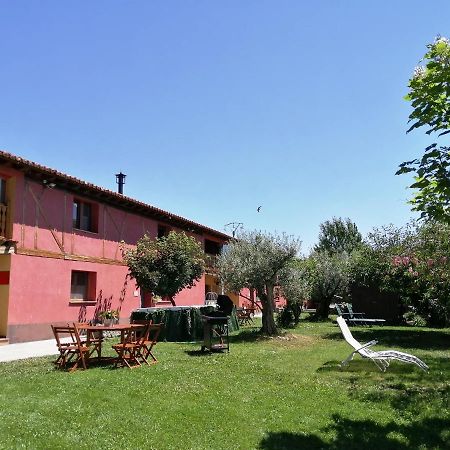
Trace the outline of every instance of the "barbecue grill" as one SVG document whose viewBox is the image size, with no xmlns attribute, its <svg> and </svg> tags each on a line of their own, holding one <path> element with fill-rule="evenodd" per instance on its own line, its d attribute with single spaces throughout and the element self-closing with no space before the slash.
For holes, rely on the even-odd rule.
<svg viewBox="0 0 450 450">
<path fill-rule="evenodd" d="M 204 339 L 201 351 L 208 349 L 209 351 L 220 350 L 227 350 L 229 353 L 229 332 L 228 323 L 233 307 L 233 303 L 229 297 L 225 295 L 219 295 L 217 301 L 219 309 L 202 316 L 203 323 Z"/>
<path fill-rule="evenodd" d="M 208 348 L 209 351 L 222 350 L 226 349 L 229 353 L 229 345 L 228 316 L 202 316 L 204 336 L 203 344 L 201 348 L 201 352 Z"/>
</svg>

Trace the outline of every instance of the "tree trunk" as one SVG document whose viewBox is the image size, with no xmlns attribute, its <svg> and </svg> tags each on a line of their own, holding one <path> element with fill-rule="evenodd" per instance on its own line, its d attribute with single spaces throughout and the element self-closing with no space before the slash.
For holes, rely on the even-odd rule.
<svg viewBox="0 0 450 450">
<path fill-rule="evenodd" d="M 171 302 L 172 306 L 176 306 L 176 304 L 174 300 L 174 297 L 172 296 L 167 296 L 168 300 Z"/>
<path fill-rule="evenodd" d="M 321 319 L 327 319 L 329 314 L 329 308 L 332 298 L 322 298 L 317 308 L 316 312 L 316 316 Z"/>
<path fill-rule="evenodd" d="M 254 288 L 250 288 L 249 291 L 251 305 L 254 309 L 256 307 L 255 296 L 255 290 Z"/>
<path fill-rule="evenodd" d="M 260 292 L 259 295 L 262 305 L 262 325 L 261 332 L 271 336 L 278 335 L 278 330 L 275 322 L 274 315 L 274 298 L 273 293 L 274 285 L 268 283 L 266 286 L 265 292 Z"/>
</svg>

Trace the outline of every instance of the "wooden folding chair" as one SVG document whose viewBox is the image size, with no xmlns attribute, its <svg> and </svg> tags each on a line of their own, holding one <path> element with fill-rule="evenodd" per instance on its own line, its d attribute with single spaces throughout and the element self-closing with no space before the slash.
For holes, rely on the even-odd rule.
<svg viewBox="0 0 450 450">
<path fill-rule="evenodd" d="M 237 317 L 239 324 L 239 325 L 243 326 L 246 325 L 250 325 L 254 323 L 252 318 L 253 310 L 249 309 L 238 309 L 237 312 Z"/>
<path fill-rule="evenodd" d="M 89 350 L 87 346 L 82 344 L 78 330 L 75 326 L 55 326 L 51 325 L 59 352 L 59 355 L 55 363 L 59 368 L 64 369 L 75 358 L 76 358 L 72 366 L 69 370 L 71 372 L 77 369 L 80 362 L 84 369 L 88 367 L 86 361 Z"/>
<path fill-rule="evenodd" d="M 132 324 L 149 325 L 151 326 L 147 329 L 149 330 L 144 329 L 137 332 L 137 336 L 142 337 L 143 333 L 147 333 L 147 335 L 141 343 L 139 353 L 142 359 L 148 364 L 148 357 L 150 356 L 153 360 L 151 364 L 157 363 L 158 361 L 152 351 L 153 347 L 155 346 L 158 341 L 159 334 L 161 330 L 164 325 L 163 323 L 153 324 L 152 320 L 139 320 L 133 319 Z"/>
<path fill-rule="evenodd" d="M 149 365 L 148 358 L 151 357 L 153 361 L 150 363 L 153 364 L 159 362 L 152 351 L 152 350 L 158 341 L 159 335 L 164 325 L 163 323 L 157 324 L 152 324 L 150 323 L 148 327 L 146 338 L 142 343 L 140 351 L 141 355 Z"/>
<path fill-rule="evenodd" d="M 130 323 L 134 325 L 141 325 L 146 326 L 153 323 L 152 320 L 142 320 L 132 319 Z M 137 340 L 145 333 L 146 329 L 145 327 L 138 329 L 135 330 L 135 340 Z"/>
<path fill-rule="evenodd" d="M 101 332 L 91 332 L 87 331 L 84 335 L 84 331 L 86 327 L 91 325 L 88 323 L 80 322 L 76 322 L 72 325 L 77 328 L 79 333 L 82 345 L 88 346 L 90 350 L 88 356 L 89 359 L 95 351 L 97 355 L 97 359 L 101 357 L 101 348 L 103 341 L 103 336 Z"/>
<path fill-rule="evenodd" d="M 132 368 L 141 366 L 141 361 L 147 364 L 148 363 L 142 352 L 143 344 L 148 338 L 148 332 L 150 324 L 149 322 L 147 325 L 143 326 L 142 334 L 136 335 L 136 329 L 131 327 L 126 330 L 124 330 L 122 342 L 114 345 L 111 347 L 117 352 L 117 357 L 115 363 L 115 368 L 119 365 L 129 367 L 127 368 Z"/>
</svg>

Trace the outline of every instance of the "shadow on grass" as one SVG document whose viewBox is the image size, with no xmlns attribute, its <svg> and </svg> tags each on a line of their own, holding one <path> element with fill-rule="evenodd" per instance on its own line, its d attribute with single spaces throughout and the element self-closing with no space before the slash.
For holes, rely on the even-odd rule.
<svg viewBox="0 0 450 450">
<path fill-rule="evenodd" d="M 427 350 L 448 350 L 450 346 L 450 336 L 449 332 L 425 329 L 421 330 L 404 328 L 405 329 L 392 329 L 380 327 L 374 328 L 359 328 L 351 328 L 352 335 L 360 342 L 363 343 L 376 339 L 379 345 L 390 347 L 398 346 L 404 348 L 411 348 Z M 344 339 L 340 330 L 335 333 L 330 333 L 323 335 L 323 339 L 338 340 Z"/>
<path fill-rule="evenodd" d="M 448 374 L 450 370 L 450 360 L 446 358 L 429 358 L 430 372 L 425 372 L 412 365 L 393 362 L 385 373 L 380 372 L 368 359 L 358 359 L 351 362 L 349 366 L 341 369 L 339 361 L 329 361 L 317 370 L 323 373 L 330 372 L 335 375 L 342 374 L 341 380 L 345 382 L 345 388 L 350 399 L 366 403 L 377 403 L 384 404 L 388 403 L 403 416 L 415 417 L 421 411 L 432 409 L 434 411 L 449 411 L 450 385 L 448 381 Z"/>
<path fill-rule="evenodd" d="M 377 389 L 368 390 L 366 389 L 359 389 L 357 386 L 349 390 L 349 394 L 350 398 L 365 402 L 377 403 L 379 402 L 384 403 L 389 402 L 392 407 L 399 411 L 400 415 L 409 417 L 417 415 L 419 411 L 427 410 L 431 408 L 435 411 L 448 411 L 449 406 L 450 386 L 445 384 L 414 386 L 400 382 L 398 383 L 384 383 Z"/>
<path fill-rule="evenodd" d="M 252 327 L 254 328 L 241 329 L 238 334 L 229 335 L 230 343 L 251 342 L 254 342 L 266 339 L 264 335 L 260 332 L 260 327 Z"/>
<path fill-rule="evenodd" d="M 404 424 L 398 424 L 392 421 L 382 425 L 371 420 L 352 420 L 336 414 L 332 416 L 333 423 L 321 431 L 330 433 L 334 436 L 329 442 L 314 434 L 304 434 L 284 432 L 269 433 L 260 443 L 259 450 L 330 449 L 342 449 L 381 448 L 385 450 L 398 450 L 424 448 L 431 449 L 448 448 L 448 430 L 450 426 L 450 420 L 435 417 L 418 420 Z"/>
<path fill-rule="evenodd" d="M 216 354 L 227 354 L 228 352 L 229 351 L 223 349 L 219 350 L 210 350 L 212 351 L 199 349 L 197 350 L 185 350 L 185 354 L 192 357 L 207 357 Z"/>
<path fill-rule="evenodd" d="M 229 337 L 230 347 L 233 343 L 254 342 L 269 339 L 264 335 L 260 333 L 259 328 L 255 328 L 251 329 L 241 330 L 238 333 L 230 335 Z M 190 356 L 207 356 L 212 353 L 227 353 L 223 350 L 204 351 L 200 350 L 188 350 L 184 352 Z M 203 341 L 198 341 L 197 345 L 202 345 Z"/>
<path fill-rule="evenodd" d="M 283 432 L 277 432 L 275 433 L 269 433 L 261 442 L 258 448 L 261 450 L 293 450 L 300 449 L 304 450 L 332 448 L 318 436 L 305 434 L 305 435 L 295 433 Z"/>
<path fill-rule="evenodd" d="M 379 368 L 369 359 L 362 359 L 355 355 L 355 359 L 350 362 L 348 366 L 341 367 L 341 361 L 335 360 L 329 361 L 323 364 L 317 371 L 318 372 L 360 373 L 365 375 L 369 372 L 373 372 L 377 374 L 382 374 Z M 402 374 L 400 375 L 410 374 L 416 372 L 420 374 L 426 374 L 421 369 L 416 366 L 399 362 L 393 362 L 389 367 L 385 373 L 392 374 Z"/>
<path fill-rule="evenodd" d="M 229 336 L 230 347 L 232 344 L 241 343 L 260 342 L 269 341 L 273 340 L 273 337 L 270 337 L 260 332 L 260 327 L 255 327 L 253 328 L 242 329 L 238 332 L 230 335 Z M 190 356 L 198 356 L 207 355 L 212 352 L 207 351 L 203 352 L 200 350 L 188 350 L 184 352 Z M 222 353 L 224 350 L 215 350 L 211 353 Z M 194 344 L 202 345 L 203 341 L 199 341 Z"/>
<path fill-rule="evenodd" d="M 450 359 L 443 357 L 437 357 L 427 356 L 425 360 L 430 369 L 428 372 L 425 372 L 415 365 L 401 362 L 395 360 L 391 361 L 389 368 L 384 373 L 379 370 L 372 361 L 366 358 L 362 358 L 356 355 L 349 365 L 341 368 L 341 361 L 337 360 L 326 361 L 316 372 L 358 373 L 366 377 L 372 374 L 381 374 L 386 378 L 393 378 L 390 376 L 400 376 L 407 377 L 408 381 L 418 381 L 430 383 L 438 383 L 447 381 L 450 370 Z"/>
<path fill-rule="evenodd" d="M 313 313 L 308 314 L 310 315 L 304 315 L 302 312 L 301 319 L 301 320 L 305 322 L 316 323 L 327 323 L 327 322 L 331 323 L 334 321 L 329 317 L 320 317 Z"/>
</svg>

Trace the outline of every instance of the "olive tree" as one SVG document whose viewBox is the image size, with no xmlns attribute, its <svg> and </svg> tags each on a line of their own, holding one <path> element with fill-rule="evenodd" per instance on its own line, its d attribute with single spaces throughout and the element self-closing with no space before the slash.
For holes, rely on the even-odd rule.
<svg viewBox="0 0 450 450">
<path fill-rule="evenodd" d="M 300 247 L 300 240 L 289 236 L 265 233 L 258 231 L 243 232 L 227 246 L 226 251 L 219 257 L 218 264 L 220 275 L 225 285 L 232 290 L 238 291 L 244 288 L 255 289 L 262 306 L 262 332 L 268 335 L 276 335 L 278 332 L 274 317 L 274 289 L 278 284 L 281 273 L 294 259 Z"/>
<path fill-rule="evenodd" d="M 281 289 L 281 295 L 286 301 L 286 305 L 277 317 L 277 323 L 284 328 L 297 326 L 300 320 L 303 301 L 310 297 L 311 286 L 307 271 L 307 261 L 299 258 L 297 258 L 282 271 L 279 277 L 279 285 Z"/>
<path fill-rule="evenodd" d="M 350 259 L 346 252 L 338 253 L 330 255 L 324 251 L 319 253 L 313 253 L 309 258 L 309 274 L 311 294 L 310 295 L 311 300 L 317 303 L 316 317 L 320 319 L 327 319 L 329 312 L 329 308 L 331 303 L 337 295 L 343 297 L 347 296 L 349 284 L 349 263 Z"/>
<path fill-rule="evenodd" d="M 163 297 L 169 298 L 173 306 L 176 306 L 174 296 L 185 288 L 191 288 L 201 277 L 205 269 L 205 255 L 200 243 L 193 237 L 187 235 L 183 232 L 176 232 L 172 231 L 166 236 L 154 239 L 144 235 L 137 243 L 137 248 L 123 251 L 124 260 L 128 266 L 131 277 L 135 279 L 139 287 L 144 291 Z"/>
</svg>

